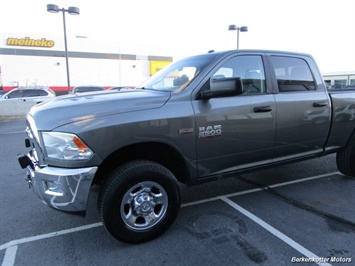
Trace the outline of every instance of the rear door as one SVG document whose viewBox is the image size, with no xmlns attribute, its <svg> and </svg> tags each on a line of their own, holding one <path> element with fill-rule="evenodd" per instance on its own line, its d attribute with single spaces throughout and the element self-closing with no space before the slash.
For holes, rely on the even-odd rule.
<svg viewBox="0 0 355 266">
<path fill-rule="evenodd" d="M 329 98 L 322 81 L 319 77 L 319 72 L 312 59 L 308 57 L 302 57 L 279 55 L 270 55 L 272 74 L 274 77 L 273 87 L 275 92 L 276 110 L 276 125 L 275 160 L 286 160 L 294 157 L 307 156 L 322 151 L 330 129 L 331 110 Z"/>
<path fill-rule="evenodd" d="M 217 79 L 223 79 L 227 78 L 238 77 L 243 80 L 243 92 L 241 95 L 215 98 L 204 100 L 196 100 L 192 102 L 195 113 L 197 138 L 197 150 L 199 175 L 204 176 L 217 175 L 235 171 L 242 168 L 252 167 L 272 161 L 272 153 L 275 137 L 275 110 L 274 95 L 267 91 L 270 86 L 267 82 L 264 64 L 264 57 L 260 54 L 248 54 L 246 55 L 238 55 L 228 59 L 213 71 L 211 76 L 212 82 Z"/>
</svg>

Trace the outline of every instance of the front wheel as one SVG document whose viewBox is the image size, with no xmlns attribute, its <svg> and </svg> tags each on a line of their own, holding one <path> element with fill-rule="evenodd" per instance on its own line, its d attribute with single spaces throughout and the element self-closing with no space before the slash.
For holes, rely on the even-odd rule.
<svg viewBox="0 0 355 266">
<path fill-rule="evenodd" d="M 99 198 L 99 207 L 102 220 L 106 228 L 113 237 L 124 242 L 133 243 L 141 243 L 156 238 L 168 229 L 174 221 L 178 213 L 180 206 L 180 191 L 178 182 L 172 173 L 167 169 L 161 165 L 150 161 L 132 161 L 116 169 L 102 187 Z"/>
<path fill-rule="evenodd" d="M 342 174 L 350 176 L 355 177 L 355 134 L 353 134 L 346 146 L 337 153 L 336 162 L 337 162 L 337 166 L 339 170 Z"/>
</svg>

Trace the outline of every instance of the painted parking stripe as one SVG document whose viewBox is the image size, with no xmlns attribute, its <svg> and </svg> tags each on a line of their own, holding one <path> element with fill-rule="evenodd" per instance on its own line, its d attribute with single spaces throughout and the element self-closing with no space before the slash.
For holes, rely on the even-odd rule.
<svg viewBox="0 0 355 266">
<path fill-rule="evenodd" d="M 272 185 L 266 187 L 256 188 L 248 190 L 233 193 L 224 195 L 223 196 L 228 198 L 230 197 L 234 197 L 248 194 L 265 190 L 268 190 L 269 188 L 273 188 L 285 186 L 309 181 L 334 175 L 341 174 L 340 172 L 333 172 L 331 173 L 323 174 L 311 177 L 309 177 L 292 181 L 285 182 Z M 186 203 L 181 205 L 181 207 L 185 207 L 209 202 L 219 200 L 219 197 L 212 197 L 214 198 L 210 198 L 192 202 Z"/>
<path fill-rule="evenodd" d="M 6 252 L 3 261 L 2 266 L 7 266 L 14 265 L 17 251 L 18 247 L 18 245 L 14 245 L 6 249 Z"/>
<path fill-rule="evenodd" d="M 0 250 L 6 249 L 12 246 L 18 245 L 26 243 L 44 239 L 58 236 L 62 235 L 76 232 L 93 228 L 97 227 L 102 226 L 102 225 L 101 221 L 97 223 L 91 224 L 78 227 L 49 233 L 30 237 L 20 239 L 11 241 L 7 243 L 0 246 Z"/>
<path fill-rule="evenodd" d="M 308 258 L 314 259 L 314 261 L 321 261 L 322 259 L 301 245 L 273 227 L 262 220 L 236 203 L 224 196 L 220 196 L 219 198 L 226 203 L 236 210 L 240 212 L 258 224 L 272 234 L 290 246 L 295 249 Z M 318 263 L 316 264 L 324 266 L 328 265 L 332 264 L 324 263 Z"/>
<path fill-rule="evenodd" d="M 319 175 L 302 179 L 298 180 L 291 181 L 282 183 L 280 183 L 268 186 L 270 188 L 275 188 L 283 186 L 290 185 L 302 182 L 309 181 L 316 179 L 322 178 L 335 175 L 343 175 L 338 171 L 336 172 L 335 172 Z"/>
<path fill-rule="evenodd" d="M 13 240 L 7 243 L 0 245 L 0 251 L 6 249 L 6 251 L 2 266 L 10 266 L 14 265 L 16 255 L 17 251 L 18 245 L 26 243 L 44 239 L 71 233 L 98 227 L 104 225 L 100 222 L 91 224 L 78 227 L 54 232 L 16 240 Z M 268 189 L 268 186 L 263 188 L 257 188 L 239 192 L 229 194 L 222 196 L 215 197 L 203 200 L 182 204 L 181 207 L 186 207 L 213 201 L 226 199 L 229 200 L 228 197 L 232 197 L 258 192 L 262 190 Z M 308 181 L 315 179 L 322 178 L 333 175 L 340 174 L 339 172 L 331 172 L 333 173 L 324 174 L 312 177 L 305 178 L 293 181 L 281 183 L 269 186 L 269 188 L 279 187 Z M 320 264 L 323 265 L 328 265 L 326 264 Z"/>
<path fill-rule="evenodd" d="M 104 225 L 100 222 L 92 224 L 91 224 L 74 228 L 58 231 L 46 234 L 39 235 L 31 237 L 14 240 L 0 246 L 0 250 L 6 249 L 6 251 L 2 266 L 10 266 L 14 265 L 17 251 L 18 245 L 35 241 L 49 238 L 67 234 L 76 232 L 93 228 L 98 227 Z"/>
</svg>

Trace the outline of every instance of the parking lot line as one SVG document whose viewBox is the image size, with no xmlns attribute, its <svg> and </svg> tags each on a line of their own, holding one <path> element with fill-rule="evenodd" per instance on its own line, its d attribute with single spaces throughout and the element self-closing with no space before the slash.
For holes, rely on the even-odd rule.
<svg viewBox="0 0 355 266">
<path fill-rule="evenodd" d="M 49 233 L 30 237 L 14 240 L 0 246 L 0 250 L 6 249 L 6 250 L 2 266 L 10 266 L 14 265 L 16 255 L 17 251 L 18 245 L 26 243 L 44 239 L 58 236 L 76 232 L 93 228 L 100 226 L 102 226 L 102 225 L 101 221 L 97 223 L 91 224 L 78 227 Z"/>
<path fill-rule="evenodd" d="M 18 245 L 13 245 L 15 246 L 8 247 L 6 250 L 2 265 L 3 266 L 7 266 L 14 265 L 17 251 L 18 247 Z"/>
<path fill-rule="evenodd" d="M 26 243 L 44 239 L 53 237 L 70 233 L 72 233 L 97 227 L 102 226 L 102 222 L 97 222 L 99 223 L 90 224 L 82 226 L 69 229 L 62 230 L 40 235 L 24 238 L 16 240 L 13 240 L 7 243 L 0 246 L 0 251 L 4 249 L 6 249 L 12 246 L 18 245 Z"/>
<path fill-rule="evenodd" d="M 250 219 L 258 224 L 272 234 L 290 246 L 295 249 L 308 258 L 309 258 L 315 261 L 321 261 L 322 259 L 301 245 L 284 234 L 262 220 L 236 203 L 224 196 L 217 197 L 229 205 L 233 208 L 246 216 Z M 331 265 L 332 264 L 324 263 L 316 263 L 323 266 L 327 265 Z"/>
<path fill-rule="evenodd" d="M 268 186 L 270 188 L 275 188 L 288 185 L 304 182 L 309 181 L 316 179 L 323 178 L 328 176 L 337 175 L 335 174 L 343 175 L 338 171 L 336 172 L 335 172 L 319 175 L 311 177 L 305 178 L 298 180 L 290 181 L 282 183 L 280 183 Z"/>
<path fill-rule="evenodd" d="M 260 191 L 269 189 L 270 188 L 275 188 L 294 184 L 299 183 L 305 182 L 317 179 L 335 175 L 337 174 L 341 174 L 341 173 L 337 171 L 338 172 L 333 172 L 305 178 L 292 181 L 285 182 L 272 185 L 268 186 L 251 189 L 247 190 L 224 195 L 223 196 L 228 198 L 238 196 L 244 195 L 256 192 L 260 192 Z M 186 203 L 181 205 L 181 207 L 185 207 L 189 206 L 196 205 L 208 202 L 219 200 L 219 196 L 215 197 L 192 202 Z"/>
<path fill-rule="evenodd" d="M 261 191 L 271 188 L 284 186 L 304 182 L 337 174 L 340 172 L 331 172 L 333 173 L 324 174 L 288 182 L 276 184 L 261 188 L 257 188 L 225 195 L 188 203 L 180 205 L 181 207 L 185 207 L 204 203 L 219 200 L 223 201 L 252 220 L 257 223 L 283 241 L 304 255 L 308 257 L 316 260 L 320 258 L 270 225 L 240 206 L 229 199 L 231 197 L 243 195 Z M 10 241 L 10 242 L 0 245 L 0 251 L 6 249 L 6 250 L 2 266 L 14 266 L 18 245 L 26 243 L 44 239 L 76 232 L 102 226 L 102 222 L 97 223 L 91 224 L 69 229 L 49 233 L 25 238 Z M 318 263 L 319 266 L 332 265 L 325 263 Z"/>
</svg>

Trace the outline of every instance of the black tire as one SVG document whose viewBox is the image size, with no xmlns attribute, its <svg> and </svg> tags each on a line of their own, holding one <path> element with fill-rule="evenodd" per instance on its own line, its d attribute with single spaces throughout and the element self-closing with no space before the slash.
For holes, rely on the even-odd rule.
<svg viewBox="0 0 355 266">
<path fill-rule="evenodd" d="M 151 240 L 163 234 L 173 223 L 180 209 L 180 187 L 174 175 L 167 169 L 161 165 L 153 162 L 140 160 L 127 163 L 115 170 L 105 183 L 104 183 L 99 196 L 99 208 L 102 220 L 105 227 L 112 236 L 121 241 L 128 243 L 139 243 Z"/>
<path fill-rule="evenodd" d="M 353 134 L 346 146 L 344 148 L 337 152 L 337 156 L 336 159 L 338 170 L 343 174 L 349 176 L 355 177 L 355 134 Z"/>
</svg>

